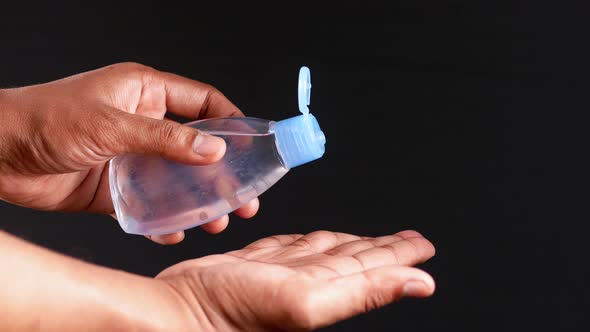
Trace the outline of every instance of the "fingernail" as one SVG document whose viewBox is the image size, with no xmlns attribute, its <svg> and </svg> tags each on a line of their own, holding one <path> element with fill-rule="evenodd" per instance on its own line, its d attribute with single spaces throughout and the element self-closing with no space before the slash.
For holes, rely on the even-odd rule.
<svg viewBox="0 0 590 332">
<path fill-rule="evenodd" d="M 217 137 L 207 134 L 203 133 L 199 133 L 196 138 L 193 144 L 193 150 L 198 154 L 204 156 L 212 155 L 216 153 L 223 148 L 224 140 L 221 138 Z"/>
<path fill-rule="evenodd" d="M 410 280 L 404 284 L 403 291 L 403 296 L 410 296 L 408 297 L 420 296 L 423 294 L 427 293 L 428 288 L 426 284 L 422 281 L 416 280 Z"/>
</svg>

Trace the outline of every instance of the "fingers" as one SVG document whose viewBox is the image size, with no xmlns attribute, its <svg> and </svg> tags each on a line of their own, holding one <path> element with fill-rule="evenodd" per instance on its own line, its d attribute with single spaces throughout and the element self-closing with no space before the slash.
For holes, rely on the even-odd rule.
<svg viewBox="0 0 590 332">
<path fill-rule="evenodd" d="M 363 268 L 368 269 L 380 266 L 387 263 L 391 264 L 404 265 L 409 266 L 421 263 L 432 257 L 434 253 L 433 247 L 426 239 L 420 238 L 412 238 L 414 239 L 403 240 L 359 252 L 350 256 L 357 260 Z"/>
<path fill-rule="evenodd" d="M 304 322 L 312 329 L 322 327 L 386 305 L 400 299 L 405 296 L 410 297 L 426 297 L 432 295 L 435 289 L 435 283 L 431 276 L 419 269 L 407 267 L 390 265 L 364 271 L 350 275 L 336 278 L 330 281 L 313 286 L 306 292 L 305 305 L 301 310 L 301 316 L 296 319 Z"/>
<path fill-rule="evenodd" d="M 350 300 L 357 299 L 356 307 L 363 310 L 366 309 L 371 310 L 382 306 L 392 302 L 404 296 L 419 297 L 424 297 L 433 294 L 435 287 L 435 283 L 432 277 L 428 273 L 416 268 L 391 265 L 367 270 L 347 276 L 339 277 L 335 278 L 332 287 L 347 285 L 350 287 L 348 292 Z"/>
<path fill-rule="evenodd" d="M 184 239 L 185 235 L 183 231 L 181 231 L 176 233 L 161 235 L 148 235 L 145 237 L 157 243 L 164 245 L 171 245 L 179 243 Z"/>
<path fill-rule="evenodd" d="M 171 245 L 179 243 L 183 241 L 185 237 L 185 233 L 182 231 L 176 233 L 161 235 L 147 235 L 146 238 L 163 245 Z M 229 217 L 226 215 L 224 216 L 201 226 L 205 231 L 212 234 L 216 234 L 221 232 L 228 226 Z"/>
<path fill-rule="evenodd" d="M 223 231 L 227 228 L 229 221 L 229 217 L 228 215 L 224 215 L 224 216 L 212 221 L 205 224 L 201 225 L 201 228 L 208 233 L 213 234 L 217 234 Z"/>
<path fill-rule="evenodd" d="M 177 115 L 192 119 L 222 117 L 243 116 L 242 112 L 218 90 L 210 85 L 177 75 L 170 73 L 157 71 L 153 73 L 155 79 L 164 82 L 166 89 L 166 106 L 168 111 Z"/>
<path fill-rule="evenodd" d="M 259 202 L 258 198 L 255 198 L 233 212 L 241 218 L 247 219 L 251 218 L 258 212 L 260 203 Z"/>
<path fill-rule="evenodd" d="M 208 233 L 212 234 L 216 234 L 220 233 L 226 229 L 229 223 L 229 215 L 225 215 L 220 218 L 202 225 L 201 228 Z M 242 218 L 249 218 L 253 217 L 256 213 L 258 209 L 259 204 L 258 199 L 254 199 L 235 211 L 236 214 Z"/>
<path fill-rule="evenodd" d="M 212 234 L 216 234 L 220 233 L 226 229 L 229 223 L 229 215 L 225 215 L 217 219 L 212 221 L 202 225 L 201 224 L 201 228 L 208 233 Z M 235 211 L 236 214 L 242 218 L 250 218 L 254 216 L 258 210 L 259 204 L 258 199 L 254 199 Z"/>
<path fill-rule="evenodd" d="M 98 112 L 95 127 L 98 132 L 96 143 L 98 152 L 111 157 L 128 153 L 159 155 L 167 159 L 178 162 L 190 164 L 207 164 L 215 162 L 221 159 L 225 152 L 226 147 L 224 139 L 203 133 L 195 129 L 172 121 L 158 120 L 146 117 L 113 110 Z"/>
<path fill-rule="evenodd" d="M 413 231 L 404 231 L 394 235 L 378 237 L 373 239 L 362 240 L 349 242 L 334 248 L 325 253 L 336 256 L 351 256 L 357 259 L 362 264 L 368 268 L 378 266 L 379 262 L 390 262 L 401 265 L 414 265 L 425 261 L 435 255 L 435 249 L 431 242 L 424 238 L 420 233 Z"/>
<path fill-rule="evenodd" d="M 406 231 L 393 235 L 348 242 L 319 254 L 302 256 L 300 253 L 290 256 L 297 259 L 289 261 L 288 266 L 308 274 L 314 277 L 324 279 L 361 272 L 365 270 L 391 265 L 398 265 L 409 266 L 424 262 L 433 256 L 435 252 L 434 246 L 417 232 L 411 231 Z"/>
<path fill-rule="evenodd" d="M 252 243 L 245 247 L 245 249 L 260 249 L 274 247 L 280 247 L 289 245 L 304 236 L 301 234 L 291 234 L 289 235 L 278 235 L 272 236 L 258 240 Z"/>
<path fill-rule="evenodd" d="M 325 231 L 317 231 L 305 235 L 289 245 L 300 248 L 313 253 L 322 253 L 333 248 L 348 242 L 359 240 L 362 239 L 358 236 L 344 233 Z"/>
</svg>

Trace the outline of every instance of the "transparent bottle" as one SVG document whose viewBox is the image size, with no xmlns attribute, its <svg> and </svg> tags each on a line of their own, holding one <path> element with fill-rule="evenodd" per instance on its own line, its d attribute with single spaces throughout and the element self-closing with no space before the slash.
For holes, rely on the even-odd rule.
<svg viewBox="0 0 590 332">
<path fill-rule="evenodd" d="M 292 168 L 319 158 L 324 154 L 325 137 L 316 119 L 308 110 L 311 86 L 309 69 L 302 66 L 299 76 L 299 107 L 302 115 L 278 121 L 247 117 L 217 118 L 194 121 L 186 125 L 223 138 L 227 146 L 225 155 L 221 160 L 211 165 L 195 166 L 176 163 L 155 156 L 127 155 L 114 158 L 110 163 L 110 190 L 119 224 L 128 233 L 146 235 L 156 235 L 170 233 L 194 227 L 216 219 L 231 212 L 257 197 L 273 185 Z"/>
</svg>

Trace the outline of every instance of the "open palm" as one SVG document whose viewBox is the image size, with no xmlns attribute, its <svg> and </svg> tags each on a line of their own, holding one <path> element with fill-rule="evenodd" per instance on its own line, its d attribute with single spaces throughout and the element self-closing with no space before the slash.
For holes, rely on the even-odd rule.
<svg viewBox="0 0 590 332">
<path fill-rule="evenodd" d="M 255 242 L 240 250 L 182 262 L 163 271 L 157 277 L 171 286 L 189 306 L 191 311 L 200 322 L 206 321 L 210 326 L 199 326 L 205 330 L 312 330 L 390 303 L 404 296 L 426 297 L 434 292 L 434 283 L 431 277 L 423 271 L 409 266 L 421 263 L 432 257 L 435 251 L 434 246 L 419 233 L 412 231 L 405 231 L 392 235 L 373 238 L 326 231 L 319 231 L 305 235 L 282 235 L 269 237 Z"/>
</svg>

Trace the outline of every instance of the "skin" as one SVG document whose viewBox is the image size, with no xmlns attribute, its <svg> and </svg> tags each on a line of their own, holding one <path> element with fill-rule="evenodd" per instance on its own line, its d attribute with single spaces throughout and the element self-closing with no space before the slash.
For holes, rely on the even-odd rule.
<svg viewBox="0 0 590 332">
<path fill-rule="evenodd" d="M 279 235 L 259 240 L 240 250 L 185 261 L 165 269 L 153 279 L 90 264 L 36 246 L 0 231 L 0 259 L 4 267 L 0 283 L 0 330 L 21 331 L 39 330 L 50 331 L 108 330 L 113 331 L 220 331 L 313 330 L 394 302 L 405 296 L 426 297 L 434 292 L 434 280 L 425 272 L 412 266 L 424 262 L 435 254 L 434 246 L 419 233 L 412 230 L 379 237 L 367 237 L 319 230 L 309 234 Z M 0 198 L 11 203 L 42 210 L 85 211 L 113 214 L 108 185 L 108 162 L 112 157 L 126 153 L 154 154 L 175 161 L 191 164 L 207 164 L 220 160 L 225 150 L 225 142 L 163 118 L 167 111 L 188 118 L 200 118 L 244 115 L 217 90 L 209 85 L 133 63 L 122 63 L 44 84 L 0 91 Z M 211 233 L 221 232 L 227 225 L 228 216 L 202 226 Z M 235 212 L 242 217 L 251 217 L 257 212 L 259 202 L 255 200 Z M 182 241 L 183 233 L 149 238 L 159 243 L 170 244 Z M 209 142 L 195 149 L 195 142 Z"/>
<path fill-rule="evenodd" d="M 142 65 L 133 63 L 123 63 L 80 74 L 49 83 L 14 89 L 0 90 L 0 119 L 4 126 L 0 131 L 2 139 L 0 143 L 0 198 L 11 203 L 42 210 L 85 211 L 114 214 L 108 183 L 108 161 L 114 156 L 126 153 L 156 154 L 174 161 L 197 165 L 215 162 L 224 155 L 225 141 L 171 121 L 158 121 L 168 112 L 191 119 L 234 116 L 243 116 L 242 112 L 220 92 L 212 86 L 169 73 L 164 73 Z M 193 143 L 198 136 L 210 138 L 214 145 L 209 154 L 195 153 Z M 203 229 L 211 233 L 219 233 L 227 227 L 229 217 L 225 216 L 204 225 Z M 174 244 L 183 240 L 184 234 L 180 233 L 149 237 L 157 243 Z M 245 219 L 254 216 L 259 207 L 257 199 L 234 212 Z"/>
</svg>

